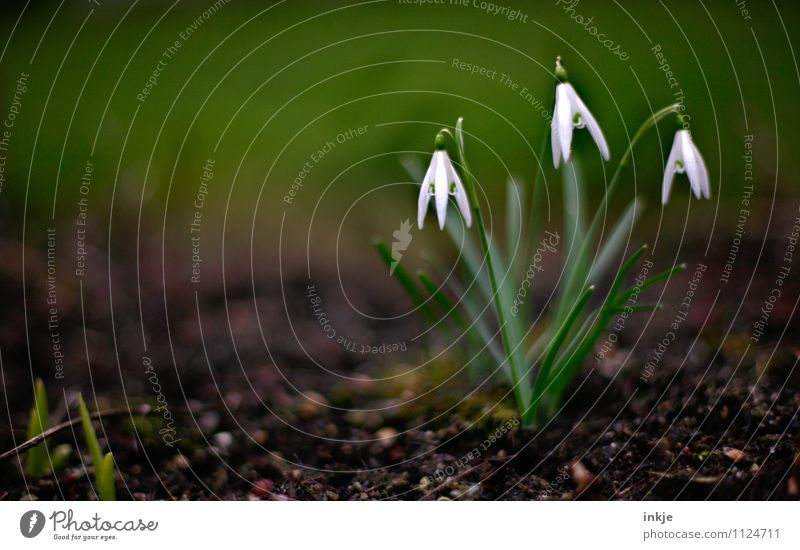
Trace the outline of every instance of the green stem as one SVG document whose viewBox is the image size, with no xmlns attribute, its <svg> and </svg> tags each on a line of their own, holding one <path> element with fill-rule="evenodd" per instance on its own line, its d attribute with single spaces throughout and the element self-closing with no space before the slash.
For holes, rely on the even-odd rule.
<svg viewBox="0 0 800 550">
<path fill-rule="evenodd" d="M 539 164 L 539 169 L 536 174 L 531 194 L 531 200 L 529 214 L 530 221 L 525 258 L 525 261 L 530 261 L 536 246 L 536 240 L 538 236 L 541 218 L 538 211 L 544 192 L 543 182 L 544 176 L 544 157 L 547 151 L 547 145 L 549 140 L 550 132 L 548 127 L 543 136 L 538 158 Z M 522 270 L 524 271 L 526 266 L 523 265 Z"/>
<path fill-rule="evenodd" d="M 625 152 L 621 158 L 615 170 L 604 195 L 595 213 L 577 257 L 582 258 L 586 256 L 600 228 L 601 222 L 607 212 L 607 206 L 617 187 L 623 168 L 627 166 L 630 161 L 632 150 L 646 132 L 660 121 L 671 114 L 678 113 L 680 108 L 679 104 L 673 104 L 658 111 L 644 121 L 632 138 Z M 579 278 L 581 270 L 574 270 L 569 273 L 564 291 L 566 296 L 572 296 L 577 294 L 576 288 L 581 282 Z M 582 271 L 585 275 L 591 271 L 590 265 L 589 270 Z"/>
<path fill-rule="evenodd" d="M 476 187 L 464 153 L 463 137 L 462 130 L 463 118 L 459 118 L 456 127 L 456 144 L 465 184 L 472 203 L 479 232 L 493 297 L 492 301 L 498 320 L 502 343 L 511 372 L 514 394 L 520 411 L 524 411 L 529 404 L 531 389 L 520 370 L 516 360 L 515 353 L 507 322 L 505 306 L 502 302 L 502 296 L 496 275 L 489 242 L 478 199 Z M 452 137 L 451 133 L 445 132 Z"/>
<path fill-rule="evenodd" d="M 550 378 L 550 371 L 560 349 L 575 322 L 587 303 L 595 287 L 589 286 L 573 307 L 564 322 L 559 328 L 550 344 L 548 352 L 537 375 L 532 398 L 529 408 L 523 412 L 523 420 L 526 425 L 534 426 L 538 420 L 538 413 L 541 403 L 541 399 L 544 394 Z"/>
<path fill-rule="evenodd" d="M 505 313 L 505 306 L 502 302 L 500 290 L 495 273 L 494 265 L 492 261 L 489 243 L 480 209 L 477 203 L 475 203 L 474 210 L 477 221 L 492 291 L 494 297 L 493 304 L 498 318 L 503 346 L 510 369 L 514 386 L 514 392 L 518 407 L 522 412 L 528 407 L 530 399 L 530 387 L 524 379 L 524 374 L 519 371 L 510 335 Z"/>
</svg>

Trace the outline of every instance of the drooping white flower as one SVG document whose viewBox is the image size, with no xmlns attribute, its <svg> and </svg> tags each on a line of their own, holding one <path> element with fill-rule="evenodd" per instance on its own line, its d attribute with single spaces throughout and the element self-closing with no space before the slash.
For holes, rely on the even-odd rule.
<svg viewBox="0 0 800 550">
<path fill-rule="evenodd" d="M 702 197 L 708 199 L 710 195 L 710 186 L 708 172 L 704 160 L 692 139 L 689 130 L 681 129 L 676 132 L 671 151 L 665 169 L 662 186 L 662 204 L 667 204 L 675 174 L 686 174 L 693 192 L 698 199 Z"/>
<path fill-rule="evenodd" d="M 440 230 L 444 228 L 446 218 L 447 204 L 450 196 L 454 196 L 455 200 L 467 227 L 471 225 L 472 217 L 468 198 L 464 186 L 451 161 L 446 150 L 437 148 L 432 157 L 430 165 L 422 182 L 418 202 L 418 227 L 422 231 L 425 217 L 431 197 L 435 197 L 435 203 Z"/>
<path fill-rule="evenodd" d="M 609 149 L 603 133 L 594 117 L 580 98 L 572 85 L 568 82 L 562 82 L 557 85 L 554 112 L 551 124 L 551 141 L 554 167 L 558 168 L 562 158 L 565 163 L 569 160 L 573 130 L 575 128 L 580 129 L 586 127 L 597 145 L 603 158 L 607 161 L 610 157 Z"/>
</svg>

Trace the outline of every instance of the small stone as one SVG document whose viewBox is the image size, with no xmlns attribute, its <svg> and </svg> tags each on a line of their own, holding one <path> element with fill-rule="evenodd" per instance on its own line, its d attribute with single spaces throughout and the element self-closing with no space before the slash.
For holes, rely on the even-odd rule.
<svg viewBox="0 0 800 550">
<path fill-rule="evenodd" d="M 298 411 L 303 418 L 310 418 L 319 415 L 328 407 L 328 402 L 326 398 L 318 392 L 311 390 L 304 392 L 304 395 L 299 396 L 300 402 L 298 406 Z"/>
<path fill-rule="evenodd" d="M 257 497 L 261 498 L 268 497 L 272 494 L 274 486 L 273 482 L 269 479 L 261 479 L 255 482 L 251 488 L 251 493 Z"/>
<path fill-rule="evenodd" d="M 733 448 L 727 447 L 722 450 L 724 455 L 735 463 L 738 463 L 746 458 L 746 453 L 741 450 Z"/>
<path fill-rule="evenodd" d="M 581 492 L 589 486 L 596 477 L 579 461 L 575 461 L 569 468 L 570 475 L 575 483 L 577 491 Z"/>
<path fill-rule="evenodd" d="M 394 443 L 394 441 L 398 434 L 397 430 L 391 427 L 384 427 L 375 432 L 376 437 L 384 448 L 390 448 Z"/>
<path fill-rule="evenodd" d="M 796 477 L 792 475 L 787 481 L 787 493 L 789 496 L 796 497 L 800 492 L 800 486 L 798 486 L 798 481 Z"/>
<path fill-rule="evenodd" d="M 431 485 L 432 482 L 430 477 L 429 476 L 425 476 L 420 479 L 420 480 L 418 484 L 419 490 L 425 492 L 428 490 Z"/>
<path fill-rule="evenodd" d="M 214 444 L 221 449 L 227 449 L 232 445 L 233 441 L 233 435 L 229 432 L 224 431 L 214 434 L 213 439 Z"/>
</svg>

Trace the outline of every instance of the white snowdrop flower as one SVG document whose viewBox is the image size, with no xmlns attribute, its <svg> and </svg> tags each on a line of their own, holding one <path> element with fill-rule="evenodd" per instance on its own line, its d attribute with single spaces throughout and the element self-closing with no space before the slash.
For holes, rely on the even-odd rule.
<svg viewBox="0 0 800 550">
<path fill-rule="evenodd" d="M 608 145 L 602 131 L 594 117 L 580 98 L 572 85 L 565 81 L 566 73 L 560 63 L 560 59 L 556 60 L 556 73 L 562 81 L 557 85 L 554 112 L 551 124 L 551 141 L 554 167 L 558 168 L 562 158 L 565 163 L 569 160 L 573 130 L 575 128 L 587 128 L 598 147 L 603 158 L 607 161 L 610 157 Z"/>
<path fill-rule="evenodd" d="M 421 186 L 418 203 L 418 228 L 422 230 L 430 199 L 435 196 L 435 203 L 440 230 L 444 228 L 449 196 L 453 196 L 468 228 L 471 224 L 472 219 L 470 206 L 464 186 L 451 161 L 446 150 L 437 144 L 437 149 L 433 154 L 432 159 Z"/>
<path fill-rule="evenodd" d="M 666 205 L 669 198 L 673 180 L 676 173 L 681 174 L 685 173 L 689 180 L 693 192 L 698 199 L 702 197 L 708 199 L 710 195 L 710 186 L 708 172 L 704 160 L 692 139 L 689 130 L 681 129 L 676 132 L 670 154 L 665 168 L 662 186 L 662 204 Z"/>
</svg>

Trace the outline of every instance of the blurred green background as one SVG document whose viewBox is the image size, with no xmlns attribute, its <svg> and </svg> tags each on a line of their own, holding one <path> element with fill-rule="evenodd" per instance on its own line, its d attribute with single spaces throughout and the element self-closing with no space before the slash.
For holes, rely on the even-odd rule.
<svg viewBox="0 0 800 550">
<path fill-rule="evenodd" d="M 2 114 L 10 108 L 19 75 L 30 73 L 13 130 L 0 202 L 6 219 L 20 220 L 25 210 L 29 225 L 74 218 L 87 159 L 94 164 L 89 212 L 96 225 L 107 223 L 112 199 L 114 220 L 138 222 L 140 201 L 142 222 L 186 229 L 207 159 L 215 164 L 205 203 L 206 223 L 225 223 L 263 236 L 279 231 L 285 213 L 285 231 L 306 229 L 313 213 L 316 226 L 353 235 L 391 232 L 405 216 L 414 219 L 416 189 L 398 162 L 407 152 L 429 153 L 437 127 L 465 116 L 472 165 L 485 191 L 499 206 L 507 170 L 531 181 L 537 165 L 536 156 L 552 101 L 554 58 L 561 54 L 572 80 L 602 125 L 612 149 L 611 171 L 632 133 L 650 111 L 666 105 L 682 90 L 695 138 L 708 161 L 716 201 L 693 205 L 702 212 L 699 232 L 707 232 L 715 214 L 737 207 L 743 186 L 745 134 L 754 134 L 757 197 L 764 202 L 793 194 L 798 167 L 798 71 L 792 52 L 800 7 L 797 2 L 672 1 L 468 2 L 419 3 L 394 0 L 346 3 L 330 2 L 128 2 L 127 1 L 3 3 Z M 637 152 L 624 194 L 642 193 L 657 213 L 663 157 L 671 144 L 673 127 L 661 128 L 661 143 L 653 133 Z M 597 194 L 604 184 L 597 152 L 583 131 L 575 145 Z M 679 86 L 672 87 L 651 48 L 659 44 Z M 685 182 L 677 185 L 673 206 L 683 217 L 689 201 Z M 629 57 L 624 60 L 597 41 L 591 25 Z M 311 163 L 290 205 L 285 198 L 307 162 Z M 454 58 L 487 69 L 483 75 L 454 67 Z M 365 126 L 363 134 L 337 143 L 337 135 Z M 155 71 L 160 71 L 148 96 L 137 99 Z M 717 228 L 733 225 L 736 218 L 717 215 Z M 309 160 L 330 141 L 335 143 L 319 160 Z"/>
</svg>

